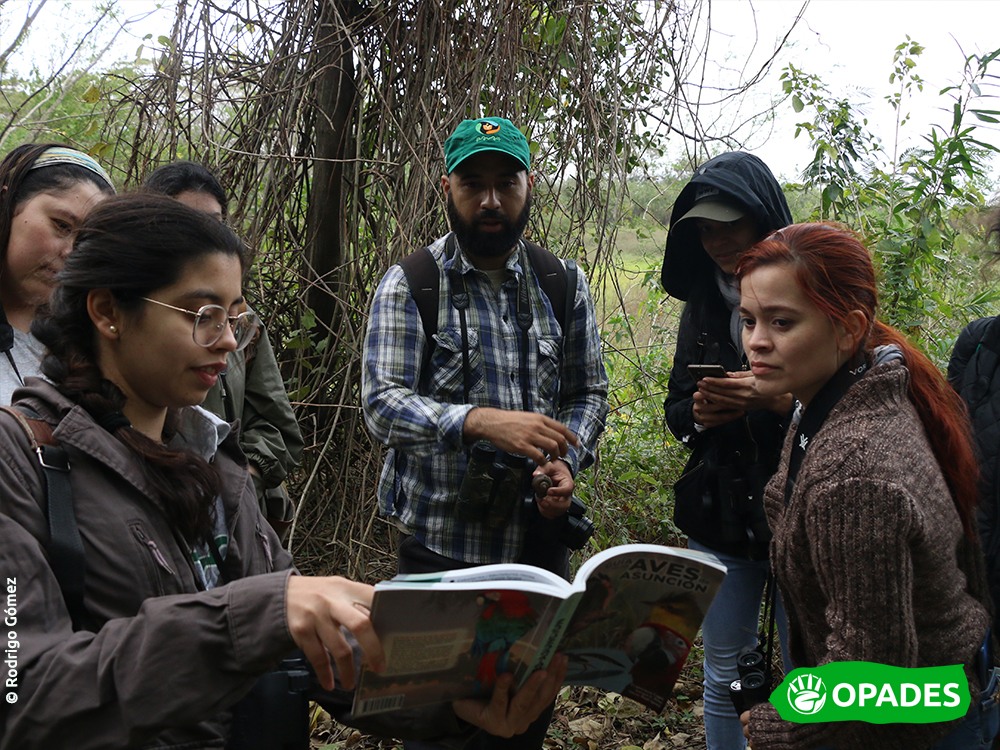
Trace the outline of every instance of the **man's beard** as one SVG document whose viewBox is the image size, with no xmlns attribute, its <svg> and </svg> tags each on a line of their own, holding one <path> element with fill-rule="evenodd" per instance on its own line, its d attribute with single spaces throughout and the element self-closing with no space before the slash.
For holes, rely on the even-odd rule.
<svg viewBox="0 0 1000 750">
<path fill-rule="evenodd" d="M 521 212 L 514 222 L 509 221 L 501 212 L 487 209 L 479 212 L 471 223 L 466 223 L 456 210 L 451 195 L 447 199 L 447 211 L 450 225 L 461 247 L 471 255 L 485 257 L 498 257 L 506 255 L 520 239 L 528 222 L 531 203 L 530 193 Z M 502 227 L 498 232 L 483 232 L 477 226 L 477 222 L 486 219 L 501 221 Z"/>
</svg>

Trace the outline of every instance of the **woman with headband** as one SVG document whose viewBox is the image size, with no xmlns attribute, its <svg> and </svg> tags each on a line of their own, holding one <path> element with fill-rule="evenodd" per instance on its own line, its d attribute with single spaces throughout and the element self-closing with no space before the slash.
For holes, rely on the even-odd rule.
<svg viewBox="0 0 1000 750">
<path fill-rule="evenodd" d="M 14 390 L 22 385 L 26 377 L 38 375 L 43 348 L 30 332 L 29 327 L 37 309 L 49 299 L 56 283 L 56 278 L 72 246 L 72 234 L 90 208 L 115 191 L 109 175 L 93 158 L 77 150 L 55 144 L 27 144 L 14 149 L 0 163 L 0 354 L 0 404 L 9 404 Z"/>
</svg>

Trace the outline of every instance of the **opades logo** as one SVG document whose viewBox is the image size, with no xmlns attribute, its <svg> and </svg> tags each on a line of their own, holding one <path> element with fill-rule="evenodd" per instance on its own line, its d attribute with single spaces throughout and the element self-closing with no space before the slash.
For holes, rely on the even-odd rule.
<svg viewBox="0 0 1000 750">
<path fill-rule="evenodd" d="M 903 668 L 867 662 L 835 662 L 815 668 L 793 670 L 772 694 L 770 700 L 782 718 L 788 721 L 803 723 L 862 721 L 875 724 L 896 723 L 929 723 L 950 721 L 964 716 L 969 708 L 970 696 L 966 675 L 961 665 L 920 668 Z"/>
<path fill-rule="evenodd" d="M 810 715 L 818 713 L 825 706 L 828 695 L 826 688 L 821 678 L 814 673 L 802 672 L 790 680 L 785 680 L 788 684 L 786 697 L 789 703 L 795 711 L 803 715 Z"/>
</svg>

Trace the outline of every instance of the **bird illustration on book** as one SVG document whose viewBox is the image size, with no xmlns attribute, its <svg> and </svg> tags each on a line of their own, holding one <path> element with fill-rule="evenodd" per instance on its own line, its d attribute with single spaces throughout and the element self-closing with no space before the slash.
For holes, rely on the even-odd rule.
<svg viewBox="0 0 1000 750">
<path fill-rule="evenodd" d="M 610 577 L 605 574 L 599 573 L 587 580 L 586 588 L 567 631 L 567 637 L 573 636 L 594 624 L 613 617 L 615 613 L 609 606 L 614 596 L 614 587 Z"/>
<path fill-rule="evenodd" d="M 697 628 L 692 629 L 691 622 L 700 622 L 697 602 L 690 594 L 670 595 L 655 602 L 646 602 L 652 607 L 646 620 L 631 632 L 625 642 L 625 650 L 633 662 L 630 672 L 635 687 L 657 692 L 662 689 L 669 689 L 676 681 L 690 650 Z"/>
<path fill-rule="evenodd" d="M 499 675 L 509 671 L 509 652 L 511 647 L 537 623 L 537 615 L 526 595 L 519 591 L 491 591 L 483 594 L 475 599 L 482 609 L 475 627 L 471 656 L 480 658 L 475 679 L 483 688 L 492 689 Z"/>
</svg>

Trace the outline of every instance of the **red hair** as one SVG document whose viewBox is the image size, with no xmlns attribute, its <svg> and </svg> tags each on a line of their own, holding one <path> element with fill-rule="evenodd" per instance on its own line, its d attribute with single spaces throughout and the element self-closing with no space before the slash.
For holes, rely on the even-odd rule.
<svg viewBox="0 0 1000 750">
<path fill-rule="evenodd" d="M 975 538 L 973 519 L 978 499 L 978 469 L 967 412 L 963 402 L 931 361 L 900 332 L 876 319 L 877 294 L 874 270 L 869 252 L 854 232 L 842 226 L 827 224 L 797 224 L 776 231 L 755 245 L 742 256 L 736 271 L 740 278 L 761 267 L 780 264 L 789 266 L 805 296 L 834 323 L 846 324 L 851 311 L 860 310 L 869 322 L 869 329 L 860 346 L 871 348 L 892 343 L 902 351 L 910 377 L 908 396 L 918 412 L 966 533 L 971 540 Z"/>
</svg>

